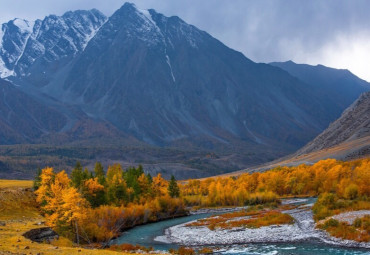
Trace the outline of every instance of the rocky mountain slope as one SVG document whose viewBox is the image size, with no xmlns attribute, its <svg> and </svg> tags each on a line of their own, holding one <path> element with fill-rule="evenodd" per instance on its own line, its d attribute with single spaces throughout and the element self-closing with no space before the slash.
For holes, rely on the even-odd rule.
<svg viewBox="0 0 370 255">
<path fill-rule="evenodd" d="M 56 132 L 62 129 L 66 122 L 66 118 L 55 109 L 39 102 L 27 94 L 22 92 L 15 86 L 4 80 L 0 79 L 0 140 L 2 145 L 7 144 L 26 143 L 48 132 Z"/>
<path fill-rule="evenodd" d="M 361 93 L 370 89 L 369 84 L 355 77 L 332 86 L 313 80 L 305 80 L 272 65 L 254 63 L 239 52 L 232 50 L 210 35 L 176 17 L 167 17 L 153 10 L 140 10 L 135 5 L 127 3 L 108 18 L 96 10 L 68 12 L 62 16 L 51 15 L 42 20 L 32 22 L 16 19 L 2 25 L 0 36 L 0 76 L 12 83 L 20 95 L 27 95 L 45 108 L 57 111 L 46 121 L 50 129 L 41 128 L 38 122 L 37 132 L 24 134 L 17 127 L 17 122 L 4 121 L 14 138 L 0 141 L 1 145 L 19 143 L 43 144 L 44 157 L 57 157 L 60 151 L 69 151 L 65 155 L 70 163 L 78 158 L 87 164 L 94 160 L 101 160 L 110 163 L 121 159 L 126 164 L 142 163 L 154 171 L 197 172 L 197 176 L 212 175 L 212 171 L 229 171 L 263 163 L 288 154 L 304 145 L 321 132 Z M 15 161 L 13 149 L 22 151 L 24 162 L 29 162 L 34 149 L 24 150 L 14 145 L 10 151 L 7 146 L 0 161 L 10 169 L 28 167 Z M 18 127 L 34 127 L 27 124 L 28 119 L 19 114 L 18 119 L 27 122 Z M 123 147 L 130 148 L 137 153 L 120 154 Z M 316 71 L 311 76 L 326 77 Z M 349 93 L 341 93 L 350 87 L 355 88 Z M 347 72 L 339 70 L 340 75 Z"/>
<path fill-rule="evenodd" d="M 370 92 L 362 94 L 348 109 L 346 109 L 338 120 L 330 124 L 330 126 L 312 141 L 305 146 L 296 153 L 296 155 L 308 154 L 309 153 L 333 147 L 345 142 L 353 141 L 364 138 L 370 137 Z M 368 153 L 370 153 L 370 143 L 368 149 Z"/>
</svg>

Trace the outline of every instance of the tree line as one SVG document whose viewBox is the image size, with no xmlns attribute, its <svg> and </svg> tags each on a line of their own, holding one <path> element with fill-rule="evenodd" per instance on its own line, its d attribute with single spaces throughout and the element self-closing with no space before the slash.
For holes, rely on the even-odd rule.
<svg viewBox="0 0 370 255">
<path fill-rule="evenodd" d="M 242 206 L 269 203 L 279 203 L 281 198 L 302 196 L 320 196 L 314 210 L 315 218 L 320 219 L 334 214 L 340 210 L 348 210 L 348 207 L 370 209 L 370 159 L 362 159 L 354 161 L 344 162 L 331 159 L 326 159 L 311 165 L 303 164 L 295 167 L 278 167 L 262 173 L 247 173 L 234 177 L 222 177 L 183 181 L 180 185 L 172 175 L 171 180 L 166 180 L 159 174 L 155 177 L 145 174 L 142 167 L 131 167 L 125 170 L 118 164 L 112 165 L 105 171 L 100 163 L 96 163 L 93 173 L 82 168 L 80 164 L 76 165 L 69 177 L 65 171 L 56 173 L 52 168 L 44 168 L 35 180 L 35 188 L 38 201 L 49 225 L 53 226 L 59 233 L 72 239 L 76 242 L 99 242 L 108 243 L 113 238 L 118 236 L 122 230 L 137 225 L 187 214 L 186 207 Z M 321 199 L 327 197 L 334 197 L 335 199 Z"/>
</svg>

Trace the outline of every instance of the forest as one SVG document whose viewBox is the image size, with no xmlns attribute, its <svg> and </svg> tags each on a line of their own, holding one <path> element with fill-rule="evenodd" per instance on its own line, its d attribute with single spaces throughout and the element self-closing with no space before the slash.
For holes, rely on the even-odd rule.
<svg viewBox="0 0 370 255">
<path fill-rule="evenodd" d="M 84 168 L 78 163 L 69 176 L 65 171 L 56 172 L 51 168 L 46 168 L 39 172 L 34 183 L 35 192 L 42 211 L 46 218 L 48 225 L 52 226 L 60 235 L 64 236 L 77 243 L 99 243 L 107 246 L 110 240 L 118 236 L 122 230 L 138 225 L 170 218 L 187 215 L 188 210 L 207 207 L 240 206 L 272 203 L 279 204 L 281 198 L 294 197 L 308 197 L 317 196 L 318 200 L 313 208 L 315 220 L 319 221 L 329 216 L 348 210 L 370 209 L 370 159 L 362 159 L 354 161 L 344 162 L 331 159 L 326 159 L 311 165 L 301 165 L 293 167 L 278 167 L 262 173 L 246 173 L 236 177 L 217 177 L 200 180 L 190 180 L 177 182 L 173 176 L 170 181 L 163 179 L 160 174 L 154 177 L 146 174 L 141 166 L 124 169 L 118 164 L 112 165 L 105 171 L 100 163 L 96 163 L 93 173 Z M 343 231 L 350 231 L 339 224 L 328 224 L 321 227 L 340 237 L 347 237 L 351 239 L 359 239 L 358 235 L 342 234 Z M 351 232 L 362 231 L 368 234 L 361 236 L 360 240 L 366 240 L 370 234 L 368 219 L 358 219 L 355 226 L 351 226 Z"/>
</svg>

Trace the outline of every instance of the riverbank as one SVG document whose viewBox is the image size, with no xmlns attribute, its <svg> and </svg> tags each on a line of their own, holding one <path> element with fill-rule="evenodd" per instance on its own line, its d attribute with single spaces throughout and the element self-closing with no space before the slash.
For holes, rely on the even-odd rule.
<svg viewBox="0 0 370 255">
<path fill-rule="evenodd" d="M 363 243 L 335 238 L 330 236 L 324 231 L 316 229 L 311 208 L 312 204 L 311 202 L 294 209 L 283 211 L 293 217 L 295 222 L 291 225 L 276 225 L 257 228 L 247 228 L 239 227 L 231 229 L 219 229 L 211 230 L 207 227 L 203 226 L 189 226 L 189 222 L 171 227 L 165 230 L 165 234 L 156 238 L 156 240 L 165 242 L 188 246 L 193 245 L 227 245 L 234 244 L 257 243 L 288 243 L 312 241 L 347 247 L 366 248 L 370 248 L 370 243 Z M 285 200 L 283 204 L 303 203 L 303 198 L 294 200 Z"/>
</svg>

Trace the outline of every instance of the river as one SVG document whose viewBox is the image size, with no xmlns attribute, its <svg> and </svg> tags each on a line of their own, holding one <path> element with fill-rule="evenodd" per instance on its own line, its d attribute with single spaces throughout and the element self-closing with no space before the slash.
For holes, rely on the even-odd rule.
<svg viewBox="0 0 370 255">
<path fill-rule="evenodd" d="M 237 255 L 246 254 L 244 255 L 253 254 L 292 254 L 303 255 L 314 254 L 319 255 L 323 254 L 332 255 L 366 254 L 370 255 L 370 250 L 366 249 L 349 248 L 330 245 L 318 241 L 314 241 L 286 243 L 266 243 L 244 244 L 233 245 L 211 246 L 210 247 L 219 249 L 219 254 L 233 254 Z M 123 233 L 120 237 L 113 241 L 114 244 L 130 243 L 148 247 L 152 247 L 156 250 L 167 250 L 171 248 L 178 248 L 178 244 L 160 242 L 153 239 L 159 236 L 163 236 L 166 229 L 170 227 L 174 226 L 195 220 L 208 217 L 215 214 L 213 213 L 205 213 L 203 214 L 197 214 L 179 218 L 138 226 Z M 312 203 L 312 199 L 310 199 L 305 201 L 305 203 Z M 297 203 L 302 203 L 302 201 L 298 201 Z"/>
</svg>

